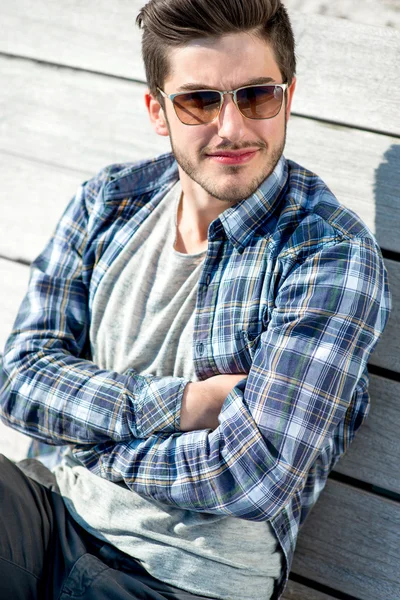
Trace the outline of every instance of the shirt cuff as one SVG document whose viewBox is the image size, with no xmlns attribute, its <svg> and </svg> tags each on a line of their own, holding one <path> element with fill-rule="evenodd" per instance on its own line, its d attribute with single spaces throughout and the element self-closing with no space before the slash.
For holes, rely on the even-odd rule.
<svg viewBox="0 0 400 600">
<path fill-rule="evenodd" d="M 135 395 L 134 408 L 135 414 L 136 432 L 137 438 L 146 438 L 157 432 L 170 433 L 180 432 L 180 415 L 184 390 L 189 381 L 183 378 L 173 377 L 158 377 L 151 375 L 139 375 L 135 374 L 136 383 L 138 387 L 137 395 Z"/>
</svg>

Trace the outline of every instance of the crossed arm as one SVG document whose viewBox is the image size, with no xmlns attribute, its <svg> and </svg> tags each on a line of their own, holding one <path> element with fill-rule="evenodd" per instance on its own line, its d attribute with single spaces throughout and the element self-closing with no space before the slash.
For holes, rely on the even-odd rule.
<svg viewBox="0 0 400 600">
<path fill-rule="evenodd" d="M 78 237 L 85 228 L 84 215 L 67 213 L 49 246 L 35 263 L 28 292 L 5 350 L 0 411 L 8 424 L 47 443 L 75 445 L 75 454 L 91 470 L 113 481 L 124 481 L 132 489 L 161 501 L 192 510 L 223 513 L 255 520 L 271 518 L 286 504 L 293 493 L 301 488 L 313 463 L 320 452 L 328 451 L 333 433 L 342 423 L 346 446 L 354 434 L 356 414 L 351 424 L 346 417 L 369 356 L 384 325 L 385 277 L 383 266 L 370 242 L 345 240 L 324 249 L 298 265 L 280 286 L 268 328 L 262 335 L 249 374 L 220 375 L 203 382 L 191 383 L 179 378 L 142 376 L 132 369 L 123 374 L 101 370 L 91 362 L 80 357 L 87 339 L 87 291 L 81 277 L 82 268 Z M 74 203 L 69 210 L 78 211 Z"/>
</svg>

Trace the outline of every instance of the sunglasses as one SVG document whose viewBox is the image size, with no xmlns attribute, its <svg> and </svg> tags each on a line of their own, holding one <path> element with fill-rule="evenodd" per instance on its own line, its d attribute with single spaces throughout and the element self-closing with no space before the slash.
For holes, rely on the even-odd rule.
<svg viewBox="0 0 400 600">
<path fill-rule="evenodd" d="M 208 90 L 198 90 L 167 95 L 162 89 L 157 88 L 162 96 L 171 100 L 177 117 L 184 125 L 202 125 L 210 123 L 217 118 L 223 105 L 225 95 L 230 93 L 238 110 L 245 118 L 257 120 L 274 118 L 280 112 L 285 91 L 288 86 L 287 82 L 282 84 L 266 84 L 246 86 L 230 91 Z"/>
</svg>

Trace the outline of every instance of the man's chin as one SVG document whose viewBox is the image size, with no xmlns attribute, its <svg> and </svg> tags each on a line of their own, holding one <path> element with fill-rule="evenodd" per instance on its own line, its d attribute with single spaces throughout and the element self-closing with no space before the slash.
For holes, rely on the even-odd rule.
<svg viewBox="0 0 400 600">
<path fill-rule="evenodd" d="M 236 203 L 252 196 L 259 188 L 262 184 L 273 172 L 274 167 L 265 171 L 257 176 L 246 174 L 236 167 L 234 173 L 231 169 L 230 173 L 225 172 L 223 176 L 212 178 L 198 182 L 201 187 L 216 199 L 225 202 Z M 215 179 L 220 179 L 216 185 Z"/>
<path fill-rule="evenodd" d="M 217 200 L 231 204 L 235 204 L 249 197 L 258 189 L 259 185 L 258 183 L 253 186 L 249 187 L 248 185 L 241 187 L 234 183 L 232 183 L 225 186 L 202 186 L 211 196 Z"/>
</svg>

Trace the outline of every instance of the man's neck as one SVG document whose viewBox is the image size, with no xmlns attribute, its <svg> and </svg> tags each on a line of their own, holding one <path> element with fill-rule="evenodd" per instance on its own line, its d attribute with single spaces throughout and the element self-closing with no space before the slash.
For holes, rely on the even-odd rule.
<svg viewBox="0 0 400 600">
<path fill-rule="evenodd" d="M 179 204 L 177 214 L 177 231 L 176 236 L 175 249 L 180 252 L 190 254 L 195 254 L 207 249 L 208 241 L 208 230 L 209 226 L 220 214 L 233 205 L 228 201 L 222 201 L 215 198 L 209 194 L 195 182 L 188 177 L 185 173 L 181 173 L 180 177 L 182 188 L 182 195 Z"/>
</svg>

